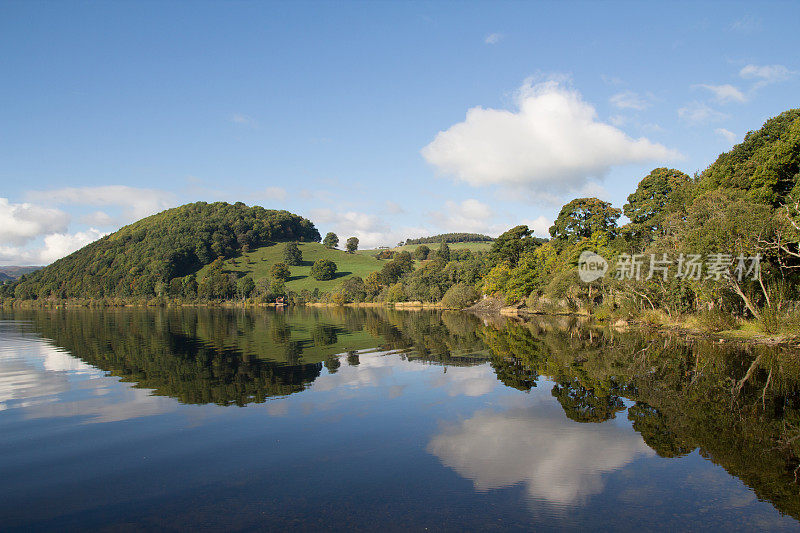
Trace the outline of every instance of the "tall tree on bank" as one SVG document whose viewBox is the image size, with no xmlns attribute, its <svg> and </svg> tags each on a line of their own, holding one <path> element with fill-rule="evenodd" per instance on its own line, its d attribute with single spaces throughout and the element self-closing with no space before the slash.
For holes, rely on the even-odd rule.
<svg viewBox="0 0 800 533">
<path fill-rule="evenodd" d="M 346 251 L 349 253 L 353 253 L 358 250 L 359 240 L 357 237 L 351 237 L 347 239 L 346 244 Z"/>
<path fill-rule="evenodd" d="M 626 229 L 629 234 L 639 240 L 646 239 L 651 240 L 660 235 L 663 229 L 664 218 L 670 213 L 685 209 L 685 205 L 690 203 L 691 197 L 690 187 L 691 183 L 690 177 L 681 171 L 662 167 L 655 169 L 640 181 L 635 192 L 628 196 L 628 202 L 623 207 L 624 213 L 631 221 Z"/>
<path fill-rule="evenodd" d="M 284 255 L 284 261 L 287 265 L 298 266 L 302 264 L 302 254 L 296 242 L 287 242 L 284 246 L 283 257 Z"/>
<path fill-rule="evenodd" d="M 323 245 L 330 249 L 334 249 L 338 246 L 339 242 L 339 238 L 336 234 L 332 232 L 328 232 L 325 237 L 323 241 Z"/>
<path fill-rule="evenodd" d="M 594 233 L 601 232 L 616 237 L 616 221 L 623 214 L 621 210 L 613 207 L 610 203 L 602 201 L 596 198 L 578 198 L 563 206 L 556 220 L 549 230 L 552 237 L 562 243 L 574 243 L 583 238 L 590 238 Z"/>
<path fill-rule="evenodd" d="M 532 236 L 532 232 L 527 225 L 520 225 L 506 231 L 497 238 L 493 243 L 489 252 L 489 256 L 492 266 L 502 263 L 506 263 L 512 267 L 516 266 L 523 253 L 527 251 L 531 251 L 535 247 L 537 243 Z"/>
</svg>

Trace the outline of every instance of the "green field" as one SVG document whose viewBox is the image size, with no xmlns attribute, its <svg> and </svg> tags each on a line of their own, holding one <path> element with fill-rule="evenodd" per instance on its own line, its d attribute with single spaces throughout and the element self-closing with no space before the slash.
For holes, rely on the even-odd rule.
<svg viewBox="0 0 800 533">
<path fill-rule="evenodd" d="M 304 289 L 312 291 L 316 288 L 323 292 L 330 292 L 350 277 L 357 276 L 364 278 L 369 274 L 382 268 L 386 261 L 377 260 L 370 255 L 360 254 L 349 254 L 344 251 L 329 249 L 318 243 L 300 243 L 299 247 L 303 257 L 303 266 L 289 266 L 291 276 L 286 285 L 287 290 L 298 292 Z M 224 261 L 224 271 L 241 272 L 257 281 L 263 278 L 270 278 L 270 269 L 275 263 L 283 262 L 284 243 L 276 244 L 259 248 L 235 258 Z M 310 276 L 311 264 L 320 259 L 328 259 L 334 261 L 338 266 L 336 278 L 326 281 L 318 281 Z M 198 273 L 198 278 L 204 277 L 208 266 L 204 266 Z"/>
<path fill-rule="evenodd" d="M 474 252 L 482 251 L 487 252 L 492 247 L 492 242 L 463 242 L 459 243 L 447 243 L 451 250 L 458 249 L 467 249 Z M 405 245 L 391 248 L 394 252 L 407 251 L 412 253 L 421 245 L 419 244 L 414 244 L 410 245 Z M 373 249 L 368 250 L 360 250 L 356 253 L 367 255 L 375 255 L 380 250 Z M 436 243 L 424 244 L 432 250 L 437 250 L 441 244 Z"/>
</svg>

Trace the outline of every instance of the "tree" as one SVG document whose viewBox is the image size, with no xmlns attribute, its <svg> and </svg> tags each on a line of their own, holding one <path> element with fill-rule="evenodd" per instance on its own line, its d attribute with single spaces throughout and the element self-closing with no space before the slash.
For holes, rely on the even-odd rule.
<svg viewBox="0 0 800 533">
<path fill-rule="evenodd" d="M 279 279 L 274 279 L 270 285 L 270 289 L 272 293 L 276 296 L 282 296 L 286 294 L 286 289 L 284 281 Z"/>
<path fill-rule="evenodd" d="M 462 309 L 471 305 L 479 298 L 479 294 L 475 288 L 469 285 L 462 283 L 454 285 L 447 290 L 442 299 L 442 303 L 446 308 L 455 309 Z"/>
<path fill-rule="evenodd" d="M 418 260 L 426 260 L 431 252 L 430 248 L 424 244 L 419 246 L 418 246 L 414 252 L 414 258 Z"/>
<path fill-rule="evenodd" d="M 237 297 L 242 300 L 247 299 L 255 289 L 255 283 L 251 277 L 243 277 L 236 281 L 236 289 Z"/>
<path fill-rule="evenodd" d="M 323 245 L 328 248 L 333 249 L 337 247 L 339 243 L 339 239 L 337 235 L 332 232 L 328 232 L 323 241 Z"/>
<path fill-rule="evenodd" d="M 287 265 L 298 266 L 302 264 L 302 254 L 298 246 L 298 242 L 287 242 L 284 246 L 283 257 L 284 255 L 284 261 Z"/>
<path fill-rule="evenodd" d="M 517 265 L 523 252 L 532 250 L 537 245 L 532 236 L 532 232 L 527 225 L 519 225 L 508 230 L 499 236 L 493 243 L 489 252 L 490 264 L 494 266 L 501 263 L 506 263 L 512 267 Z"/>
<path fill-rule="evenodd" d="M 447 243 L 443 240 L 440 245 L 439 249 L 437 252 L 437 257 L 446 263 L 450 261 L 450 249 Z"/>
<path fill-rule="evenodd" d="M 354 253 L 358 248 L 359 243 L 359 239 L 356 237 L 351 237 L 347 239 L 346 244 L 346 251 L 349 253 Z"/>
<path fill-rule="evenodd" d="M 651 240 L 656 234 L 661 231 L 664 218 L 668 212 L 674 212 L 682 209 L 687 202 L 690 182 L 690 177 L 684 173 L 674 169 L 656 168 L 640 181 L 635 192 L 628 196 L 628 202 L 623 206 L 624 214 L 631 220 L 630 229 L 638 237 L 649 236 Z"/>
<path fill-rule="evenodd" d="M 291 275 L 288 266 L 284 263 L 280 262 L 273 265 L 271 269 L 271 277 L 275 280 L 281 280 L 285 282 L 288 281 Z"/>
<path fill-rule="evenodd" d="M 225 299 L 230 297 L 235 290 L 229 276 L 223 270 L 223 262 L 222 258 L 217 258 L 210 266 L 205 276 L 200 282 L 198 288 L 198 295 L 204 299 Z"/>
<path fill-rule="evenodd" d="M 583 238 L 590 238 L 594 233 L 599 232 L 605 233 L 612 237 L 616 235 L 616 221 L 621 215 L 621 209 L 613 208 L 610 203 L 602 201 L 596 198 L 578 198 L 563 206 L 556 220 L 549 230 L 552 237 L 558 241 L 574 243 Z"/>
<path fill-rule="evenodd" d="M 319 281 L 329 280 L 333 278 L 337 270 L 337 264 L 328 259 L 319 259 L 311 266 L 311 276 L 315 279 Z"/>
<path fill-rule="evenodd" d="M 366 296 L 364 281 L 359 276 L 354 276 L 345 280 L 342 284 L 340 291 L 346 303 L 347 302 L 363 302 Z"/>
</svg>

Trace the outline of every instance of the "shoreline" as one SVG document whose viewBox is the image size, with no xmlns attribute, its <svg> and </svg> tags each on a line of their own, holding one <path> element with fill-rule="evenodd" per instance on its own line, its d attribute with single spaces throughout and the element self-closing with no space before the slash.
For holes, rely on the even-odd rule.
<svg viewBox="0 0 800 533">
<path fill-rule="evenodd" d="M 765 346 L 782 346 L 800 350 L 800 335 L 786 334 L 771 334 L 751 329 L 729 329 L 716 331 L 691 325 L 691 316 L 667 322 L 647 322 L 640 320 L 613 319 L 599 320 L 586 310 L 568 311 L 535 311 L 519 305 L 507 305 L 497 298 L 486 297 L 470 307 L 459 309 L 446 307 L 439 303 L 411 302 L 364 302 L 340 304 L 328 302 L 308 302 L 291 306 L 321 308 L 345 307 L 350 308 L 381 308 L 414 311 L 430 310 L 445 311 L 461 311 L 488 318 L 525 319 L 536 317 L 572 317 L 585 320 L 590 326 L 611 328 L 623 331 L 632 328 L 649 330 L 669 334 L 724 342 Z M 22 309 L 27 310 L 110 309 L 159 308 L 164 309 L 193 308 L 248 309 L 281 309 L 290 306 L 273 303 L 225 301 L 209 302 L 185 302 L 164 300 L 132 301 L 72 300 L 46 301 L 0 301 L 0 310 Z"/>
</svg>

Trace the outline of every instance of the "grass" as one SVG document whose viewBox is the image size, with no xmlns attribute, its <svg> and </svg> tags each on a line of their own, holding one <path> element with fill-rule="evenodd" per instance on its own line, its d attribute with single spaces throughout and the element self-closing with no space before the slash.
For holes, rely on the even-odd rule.
<svg viewBox="0 0 800 533">
<path fill-rule="evenodd" d="M 299 266 L 289 266 L 291 276 L 286 285 L 287 290 L 298 292 L 304 289 L 311 291 L 318 289 L 322 292 L 329 292 L 336 289 L 344 280 L 354 276 L 364 278 L 369 274 L 382 268 L 386 261 L 378 260 L 371 256 L 360 254 L 349 254 L 344 251 L 329 249 L 318 243 L 300 243 L 299 247 L 303 257 L 303 264 Z M 256 281 L 265 278 L 270 278 L 270 269 L 275 263 L 283 262 L 283 242 L 259 248 L 235 258 L 224 261 L 224 271 L 243 273 Z M 311 267 L 314 262 L 322 258 L 334 261 L 337 265 L 337 273 L 334 279 L 326 281 L 318 281 L 310 276 Z M 198 271 L 198 278 L 203 278 L 208 266 Z"/>
</svg>

